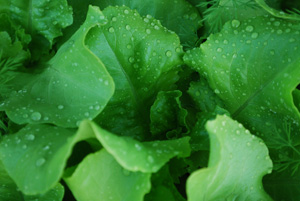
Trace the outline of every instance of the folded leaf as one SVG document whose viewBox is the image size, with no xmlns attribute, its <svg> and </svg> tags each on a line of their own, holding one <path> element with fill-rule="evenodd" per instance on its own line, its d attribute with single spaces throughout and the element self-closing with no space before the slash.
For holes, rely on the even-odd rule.
<svg viewBox="0 0 300 201">
<path fill-rule="evenodd" d="M 180 44 L 178 36 L 165 28 L 156 20 L 150 16 L 143 18 L 135 11 L 123 6 L 124 7 L 108 7 L 103 12 L 109 21 L 105 26 L 96 27 L 89 32 L 86 42 L 92 52 L 100 58 L 113 78 L 116 86 L 115 94 L 106 107 L 96 120 L 102 127 L 109 130 L 114 133 L 129 136 L 133 136 L 139 139 L 143 139 L 144 135 L 148 135 L 149 110 L 157 93 L 162 90 L 168 90 L 174 88 L 174 84 L 178 79 L 177 72 L 182 62 L 181 57 L 183 53 Z"/>
<path fill-rule="evenodd" d="M 71 177 L 64 178 L 64 179 L 75 197 L 79 201 L 109 201 L 107 200 L 116 201 L 142 201 L 145 194 L 150 191 L 151 184 L 150 179 L 151 173 L 131 172 L 123 168 L 118 163 L 106 150 L 102 149 L 102 150 L 86 157 L 79 165 Z"/>
<path fill-rule="evenodd" d="M 186 157 L 190 155 L 189 137 L 185 137 L 173 140 L 157 141 L 143 142 L 143 143 L 128 137 L 122 137 L 114 135 L 102 129 L 94 124 L 92 124 L 92 127 L 98 140 L 100 141 L 102 145 L 109 153 L 113 155 L 118 162 L 125 168 L 131 171 L 138 171 L 147 173 L 152 172 L 156 172 L 167 162 L 172 158 L 176 156 L 182 157 Z"/>
<path fill-rule="evenodd" d="M 48 62 L 39 67 L 41 72 L 22 73 L 9 83 L 13 86 L 15 91 L 9 95 L 3 104 L 0 104 L 0 110 L 5 110 L 10 119 L 19 124 L 32 123 L 51 123 L 65 127 L 76 127 L 82 119 L 88 118 L 91 119 L 98 115 L 103 109 L 114 92 L 114 84 L 111 77 L 102 63 L 87 47 L 84 43 L 87 34 L 92 27 L 105 23 L 104 17 L 97 7 L 90 7 L 86 21 L 76 33 L 61 47 L 53 58 Z"/>
<path fill-rule="evenodd" d="M 201 17 L 196 8 L 184 0 L 179 0 L 175 1 L 171 0 L 143 0 L 145 1 L 135 0 L 128 1 L 120 0 L 102 0 L 96 3 L 96 5 L 99 5 L 102 9 L 108 6 L 117 5 L 121 6 L 123 5 L 127 6 L 132 9 L 136 9 L 140 15 L 145 16 L 150 15 L 156 19 L 161 21 L 162 25 L 171 30 L 175 32 L 180 38 L 182 45 L 188 47 L 193 47 L 198 39 L 197 32 L 201 25 Z M 165 8 L 168 8 L 168 12 L 166 12 Z"/>
<path fill-rule="evenodd" d="M 186 122 L 187 110 L 181 107 L 181 102 L 179 98 L 182 96 L 182 92 L 178 90 L 175 91 L 159 92 L 155 101 L 150 110 L 150 117 L 151 121 L 150 128 L 152 135 L 158 135 L 161 137 L 176 138 L 184 133 L 186 133 L 188 129 Z"/>
<path fill-rule="evenodd" d="M 201 201 L 212 200 L 216 201 L 231 200 L 237 200 L 241 201 L 252 200 L 272 200 L 265 192 L 262 185 L 262 177 L 266 174 L 272 172 L 272 162 L 269 157 L 267 148 L 263 141 L 251 134 L 239 123 L 226 116 L 217 116 L 216 120 L 209 121 L 206 125 L 210 138 L 210 155 L 208 167 L 199 170 L 193 173 L 187 180 L 187 192 L 189 201 Z"/>
<path fill-rule="evenodd" d="M 278 155 L 287 155 L 293 160 L 299 161 L 300 156 L 299 147 L 297 147 L 300 143 L 299 132 L 300 128 L 299 124 L 300 120 L 299 112 L 293 102 L 292 92 L 299 83 L 300 69 L 300 57 L 299 22 L 280 19 L 269 16 L 258 17 L 243 21 L 234 20 L 224 26 L 222 32 L 210 36 L 207 42 L 203 43 L 200 47 L 186 54 L 185 59 L 186 63 L 191 66 L 207 78 L 210 86 L 218 96 L 224 103 L 226 108 L 232 115 L 236 119 L 243 123 L 256 134 L 260 136 L 269 147 L 273 159 L 277 164 Z"/>
<path fill-rule="evenodd" d="M 62 201 L 64 194 L 64 189 L 62 185 L 58 184 L 53 188 L 46 193 L 42 195 L 37 195 L 31 196 L 25 195 L 21 192 L 18 189 L 14 182 L 8 175 L 4 168 L 2 163 L 0 161 L 0 200 L 7 201 L 34 201 L 38 200 L 49 201 Z"/>
<path fill-rule="evenodd" d="M 189 137 L 182 138 L 174 140 L 146 142 L 142 143 L 130 138 L 117 136 L 99 127 L 95 124 L 89 121 L 85 121 L 81 123 L 78 131 L 57 127 L 46 124 L 38 124 L 28 125 L 15 134 L 5 136 L 0 144 L 0 157 L 7 172 L 21 191 L 27 194 L 36 194 L 45 193 L 57 183 L 62 175 L 68 159 L 72 152 L 73 148 L 77 142 L 93 138 L 97 139 L 101 144 L 116 160 L 124 168 L 131 171 L 149 173 L 156 172 L 172 158 L 176 156 L 185 157 L 190 154 Z"/>
</svg>

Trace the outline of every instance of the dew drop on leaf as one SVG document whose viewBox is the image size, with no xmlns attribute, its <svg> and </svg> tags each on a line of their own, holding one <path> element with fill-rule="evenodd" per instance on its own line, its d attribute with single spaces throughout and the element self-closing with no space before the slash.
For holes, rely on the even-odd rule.
<svg viewBox="0 0 300 201">
<path fill-rule="evenodd" d="M 232 27 L 237 28 L 240 26 L 240 21 L 234 19 L 234 21 L 233 19 L 231 23 Z"/>
<path fill-rule="evenodd" d="M 32 134 L 28 134 L 26 137 L 27 140 L 31 140 L 31 141 L 35 139 L 35 136 Z"/>
<path fill-rule="evenodd" d="M 165 54 L 167 57 L 171 57 L 172 56 L 172 52 L 168 50 L 168 52 L 167 50 Z"/>
<path fill-rule="evenodd" d="M 44 158 L 39 158 L 36 162 L 36 166 L 38 166 L 38 167 L 43 165 L 46 161 Z"/>
<path fill-rule="evenodd" d="M 114 29 L 115 28 L 111 27 L 107 30 L 111 33 L 115 32 L 114 31 Z"/>
<path fill-rule="evenodd" d="M 41 118 L 41 114 L 39 112 L 35 112 L 31 114 L 31 119 L 35 121 L 39 121 Z"/>
<path fill-rule="evenodd" d="M 254 29 L 254 27 L 250 25 L 246 27 L 246 31 L 248 32 L 252 32 Z"/>
</svg>

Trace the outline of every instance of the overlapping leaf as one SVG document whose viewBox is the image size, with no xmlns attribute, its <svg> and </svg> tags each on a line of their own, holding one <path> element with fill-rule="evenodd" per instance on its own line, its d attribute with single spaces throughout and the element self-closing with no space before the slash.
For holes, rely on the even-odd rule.
<svg viewBox="0 0 300 201">
<path fill-rule="evenodd" d="M 96 138 L 101 144 L 115 159 L 122 167 L 133 172 L 140 172 L 149 173 L 156 172 L 167 162 L 172 158 L 176 156 L 185 157 L 190 154 L 190 149 L 187 137 L 174 140 L 164 141 L 155 141 L 142 143 L 127 137 L 122 137 L 112 134 L 89 121 L 84 121 L 77 132 L 67 129 L 44 124 L 29 125 L 22 129 L 17 133 L 13 135 L 5 136 L 0 145 L 0 159 L 3 163 L 6 170 L 10 176 L 15 182 L 19 189 L 26 194 L 35 194 L 44 193 L 53 187 L 59 180 L 63 173 L 67 160 L 71 154 L 72 150 L 76 143 L 83 140 L 87 140 L 91 138 Z"/>
<path fill-rule="evenodd" d="M 198 48 L 188 53 L 185 57 L 186 62 L 208 79 L 209 84 L 214 91 L 222 100 L 225 104 L 226 109 L 237 119 L 242 122 L 255 133 L 264 139 L 266 143 L 271 150 L 271 155 L 275 162 L 275 166 L 285 164 L 284 168 L 286 168 L 294 161 L 299 161 L 300 156 L 297 147 L 300 143 L 299 130 L 299 124 L 300 118 L 299 113 L 293 102 L 292 92 L 299 83 L 300 70 L 299 65 L 300 57 L 299 40 L 299 31 L 298 22 L 279 19 L 271 16 L 264 16 L 242 21 L 234 20 L 226 24 L 224 28 L 220 33 L 210 36 L 207 41 Z M 280 160 L 279 155 L 287 156 L 290 160 L 289 162 Z M 292 176 L 290 181 L 297 179 Z"/>
<path fill-rule="evenodd" d="M 97 7 L 90 7 L 90 11 L 85 22 L 77 32 L 61 47 L 53 58 L 48 62 L 39 67 L 39 72 L 20 73 L 17 77 L 8 83 L 13 86 L 13 91 L 5 101 L 0 106 L 0 110 L 5 110 L 10 119 L 19 124 L 30 123 L 51 123 L 65 127 L 76 127 L 79 121 L 85 118 L 92 118 L 98 115 L 103 109 L 111 97 L 114 91 L 114 84 L 111 77 L 102 63 L 87 47 L 84 43 L 88 31 L 94 26 L 105 23 L 104 17 Z"/>
<path fill-rule="evenodd" d="M 61 29 L 66 27 L 72 23 L 72 9 L 68 5 L 66 0 L 55 0 L 51 1 L 47 0 L 0 0 L 0 13 L 5 13 L 15 22 L 20 25 L 24 27 L 26 31 L 32 35 L 39 34 L 45 37 L 49 42 L 52 46 L 53 39 L 61 35 L 62 35 Z"/>
<path fill-rule="evenodd" d="M 115 94 L 114 95 L 104 110 L 98 117 L 96 121 L 105 128 L 115 133 L 143 139 L 144 135 L 148 135 L 149 113 L 149 109 L 152 104 L 154 98 L 160 90 L 165 90 L 172 89 L 178 78 L 177 73 L 182 62 L 181 57 L 183 53 L 178 36 L 170 32 L 151 16 L 143 18 L 135 11 L 131 10 L 127 7 L 108 7 L 103 12 L 109 21 L 105 26 L 97 27 L 91 30 L 86 40 L 87 44 L 93 53 L 99 57 L 106 67 L 108 71 L 113 78 L 116 86 Z"/>
<path fill-rule="evenodd" d="M 113 156 L 103 149 L 102 150 L 86 157 L 80 164 L 72 175 L 71 177 L 65 178 L 65 180 L 75 197 L 79 201 L 105 201 L 109 200 L 114 201 L 142 201 L 145 194 L 150 191 L 151 186 L 150 181 L 151 173 L 133 172 L 129 171 L 123 168 L 118 163 Z"/>
<path fill-rule="evenodd" d="M 272 162 L 269 157 L 267 148 L 263 141 L 251 134 L 239 123 L 226 116 L 217 116 L 216 120 L 209 121 L 206 125 L 210 138 L 210 155 L 208 167 L 195 172 L 187 179 L 187 192 L 189 201 L 200 201 L 213 200 L 217 201 L 226 200 L 237 200 L 241 201 L 252 200 L 272 200 L 265 192 L 262 185 L 262 177 L 266 174 L 271 172 L 272 168 Z"/>
</svg>

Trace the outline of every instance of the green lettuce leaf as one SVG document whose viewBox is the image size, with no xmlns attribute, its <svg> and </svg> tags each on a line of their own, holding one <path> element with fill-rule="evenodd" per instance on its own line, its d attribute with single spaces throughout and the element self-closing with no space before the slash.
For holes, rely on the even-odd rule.
<svg viewBox="0 0 300 201">
<path fill-rule="evenodd" d="M 299 133 L 300 125 L 299 127 L 300 117 L 299 112 L 294 104 L 292 93 L 299 82 L 300 71 L 299 64 L 300 59 L 299 22 L 281 19 L 270 16 L 258 17 L 244 21 L 233 20 L 225 25 L 223 30 L 219 34 L 211 35 L 208 40 L 195 50 L 188 52 L 185 56 L 186 63 L 195 69 L 207 78 L 210 86 L 223 102 L 227 110 L 231 113 L 233 117 L 241 122 L 254 133 L 262 138 L 265 142 L 270 150 L 270 154 L 276 167 L 275 171 L 281 171 L 289 168 L 289 182 L 293 182 L 297 180 L 292 174 L 299 165 L 300 154 L 299 147 L 300 142 Z M 280 191 L 280 185 L 276 184 Z M 283 156 L 284 160 L 278 156 Z"/>
<path fill-rule="evenodd" d="M 125 5 L 132 9 L 136 9 L 140 15 L 145 16 L 150 15 L 156 19 L 161 21 L 162 25 L 169 29 L 173 31 L 180 37 L 181 43 L 186 47 L 193 47 L 198 39 L 197 34 L 197 30 L 202 26 L 201 19 L 202 19 L 196 8 L 184 0 L 175 0 L 177 1 L 169 0 L 143 0 L 145 1 L 135 0 L 128 1 L 120 0 L 102 0 L 100 1 L 96 1 L 96 5 L 100 6 L 101 9 L 111 6 L 116 5 L 120 6 Z M 168 12 L 166 12 L 166 8 L 168 8 Z"/>
<path fill-rule="evenodd" d="M 91 119 L 98 115 L 103 109 L 113 94 L 114 90 L 114 83 L 103 64 L 87 47 L 84 43 L 87 34 L 92 27 L 106 23 L 104 17 L 97 7 L 90 7 L 86 21 L 76 33 L 61 47 L 53 58 L 46 63 L 39 66 L 39 72 L 20 73 L 15 79 L 8 83 L 12 86 L 14 90 L 4 102 L 0 106 L 0 110 L 5 110 L 9 118 L 13 121 L 19 124 L 32 123 L 51 123 L 65 127 L 76 127 L 82 119 L 88 118 Z"/>
<path fill-rule="evenodd" d="M 115 160 L 113 156 L 103 149 L 102 150 L 93 154 L 87 156 L 78 166 L 72 176 L 64 178 L 68 186 L 77 200 L 80 201 L 109 201 L 107 200 L 116 201 L 142 201 L 145 194 L 150 191 L 151 186 L 150 179 L 151 173 L 132 172 L 125 169 Z"/>
<path fill-rule="evenodd" d="M 41 35 L 46 38 L 49 42 L 51 47 L 54 39 L 62 34 L 61 30 L 71 24 L 72 24 L 72 9 L 68 5 L 66 0 L 51 0 L 53 1 L 45 0 L 0 0 L 0 13 L 5 13 L 16 23 L 20 25 L 25 28 L 26 32 L 33 36 L 37 34 Z"/>
<path fill-rule="evenodd" d="M 62 175 L 68 159 L 69 158 L 76 143 L 93 138 L 97 139 L 101 144 L 118 162 L 125 169 L 135 172 L 139 171 L 146 173 L 156 172 L 166 163 L 172 158 L 176 156 L 181 157 L 185 157 L 190 154 L 189 137 L 180 138 L 175 140 L 146 142 L 142 143 L 128 137 L 122 137 L 112 134 L 89 121 L 83 121 L 80 126 L 78 131 L 57 127 L 46 124 L 38 124 L 28 125 L 15 134 L 5 136 L 0 144 L 0 157 L 7 172 L 22 192 L 33 195 L 47 192 L 50 189 L 56 185 Z"/>
<path fill-rule="evenodd" d="M 58 184 L 53 188 L 44 194 L 40 195 L 37 195 L 33 196 L 25 195 L 21 192 L 19 190 L 14 182 L 8 175 L 4 168 L 2 163 L 0 161 L 0 200 L 7 201 L 34 201 L 38 200 L 47 201 L 62 201 L 64 194 L 64 189 L 62 185 Z"/>
<path fill-rule="evenodd" d="M 151 133 L 154 135 L 158 135 L 162 137 L 166 135 L 167 138 L 176 138 L 184 133 L 188 133 L 188 128 L 186 122 L 187 110 L 182 108 L 180 98 L 182 95 L 182 91 L 174 90 L 176 91 L 159 92 L 155 101 L 150 110 L 150 117 L 151 121 L 150 126 Z"/>
<path fill-rule="evenodd" d="M 269 157 L 267 148 L 263 141 L 251 134 L 239 123 L 226 116 L 217 116 L 216 120 L 209 121 L 206 125 L 210 138 L 210 155 L 208 167 L 204 168 L 192 173 L 187 182 L 187 192 L 189 201 L 199 201 L 212 200 L 216 201 L 227 200 L 265 200 L 263 201 L 272 200 L 263 189 L 262 178 L 266 173 L 271 173 L 272 169 L 272 162 Z"/>
<path fill-rule="evenodd" d="M 103 128 L 107 129 L 114 133 L 129 136 L 133 136 L 142 140 L 149 132 L 149 110 L 157 93 L 162 90 L 168 90 L 174 88 L 174 84 L 178 79 L 177 73 L 182 63 L 182 58 L 183 52 L 177 35 L 169 31 L 160 24 L 161 23 L 150 16 L 144 18 L 140 17 L 138 13 L 124 6 L 120 7 L 108 7 L 103 12 L 109 21 L 105 26 L 96 27 L 90 31 L 86 39 L 86 43 L 94 54 L 100 58 L 113 78 L 116 86 L 115 94 L 102 112 L 95 121 L 100 124 Z"/>
</svg>

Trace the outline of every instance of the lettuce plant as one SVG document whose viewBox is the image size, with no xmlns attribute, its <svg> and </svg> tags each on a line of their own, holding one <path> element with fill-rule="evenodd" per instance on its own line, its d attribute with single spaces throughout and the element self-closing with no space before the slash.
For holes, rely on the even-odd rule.
<svg viewBox="0 0 300 201">
<path fill-rule="evenodd" d="M 78 1 L 72 0 L 22 0 L 0 0 L 0 200 L 7 201 L 59 201 L 63 200 L 94 201 L 265 201 L 277 200 L 296 201 L 300 199 L 300 92 L 298 88 L 300 73 L 300 5 L 298 1 L 268 0 L 133 0 L 129 1 L 111 0 Z"/>
</svg>

